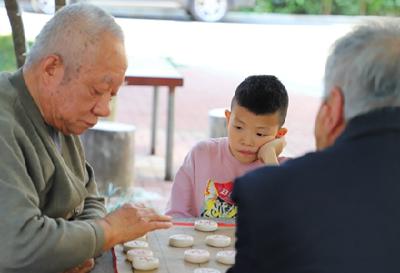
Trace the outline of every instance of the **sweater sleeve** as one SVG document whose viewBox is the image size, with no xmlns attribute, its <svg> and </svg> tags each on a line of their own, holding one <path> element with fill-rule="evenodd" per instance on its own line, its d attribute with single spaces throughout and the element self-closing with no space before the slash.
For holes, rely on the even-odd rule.
<svg viewBox="0 0 400 273">
<path fill-rule="evenodd" d="M 6 273 L 21 272 L 61 272 L 80 264 L 84 261 L 100 253 L 104 240 L 103 232 L 100 226 L 92 220 L 84 221 L 68 221 L 62 218 L 50 218 L 42 213 L 38 191 L 47 190 L 31 179 L 32 166 L 27 164 L 25 156 L 26 151 L 22 149 L 11 129 L 2 127 L 0 137 L 0 199 L 3 203 L 0 207 L 0 233 L 2 237 L 2 246 L 0 250 L 0 272 Z M 40 162 L 42 159 L 33 157 L 29 159 L 34 162 Z"/>
<path fill-rule="evenodd" d="M 171 216 L 175 218 L 179 218 L 196 217 L 196 212 L 194 211 L 195 205 L 194 190 L 194 174 L 195 164 L 192 150 L 186 157 L 182 165 L 179 169 L 175 177 L 172 188 L 170 198 L 168 202 L 166 214 Z"/>
</svg>

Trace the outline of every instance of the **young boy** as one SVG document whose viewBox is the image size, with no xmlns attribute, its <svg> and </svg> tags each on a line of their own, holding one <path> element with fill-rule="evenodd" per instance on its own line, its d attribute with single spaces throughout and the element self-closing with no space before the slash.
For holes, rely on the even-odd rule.
<svg viewBox="0 0 400 273">
<path fill-rule="evenodd" d="M 226 110 L 225 114 L 227 122 L 228 137 L 211 139 L 199 143 L 190 151 L 176 175 L 166 213 L 176 218 L 183 217 L 195 217 L 232 218 L 236 217 L 237 209 L 230 197 L 234 179 L 239 176 L 264 164 L 278 164 L 278 156 L 285 145 L 284 136 L 288 129 L 281 127 L 284 123 L 288 106 L 288 96 L 285 87 L 275 76 L 261 75 L 247 77 L 237 88 L 231 103 L 231 111 Z"/>
</svg>

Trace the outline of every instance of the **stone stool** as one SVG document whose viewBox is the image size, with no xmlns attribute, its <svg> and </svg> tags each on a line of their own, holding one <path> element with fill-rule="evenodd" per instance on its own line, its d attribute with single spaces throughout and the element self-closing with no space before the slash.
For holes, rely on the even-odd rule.
<svg viewBox="0 0 400 273">
<path fill-rule="evenodd" d="M 107 194 L 108 184 L 111 183 L 122 190 L 124 190 L 133 185 L 134 171 L 134 139 L 135 127 L 131 125 L 103 120 L 101 120 L 93 127 L 80 136 L 83 144 L 87 160 L 94 170 L 96 180 L 100 193 Z"/>
<path fill-rule="evenodd" d="M 214 108 L 216 109 L 212 109 L 208 112 L 209 128 L 209 137 L 212 138 L 224 137 L 227 136 L 226 120 L 225 115 L 225 108 Z"/>
</svg>

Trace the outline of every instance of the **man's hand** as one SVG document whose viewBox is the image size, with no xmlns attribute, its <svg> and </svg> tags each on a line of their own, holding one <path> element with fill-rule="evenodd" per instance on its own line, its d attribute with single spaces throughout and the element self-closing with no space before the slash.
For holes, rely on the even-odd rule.
<svg viewBox="0 0 400 273">
<path fill-rule="evenodd" d="M 89 272 L 93 269 L 95 264 L 94 259 L 88 259 L 82 264 L 76 267 L 75 267 L 63 272 L 64 273 L 85 273 Z"/>
<path fill-rule="evenodd" d="M 279 165 L 278 157 L 281 153 L 286 145 L 286 142 L 284 137 L 280 137 L 266 143 L 262 146 L 261 147 L 258 152 L 258 157 L 260 161 L 267 165 Z"/>
<path fill-rule="evenodd" d="M 138 238 L 150 231 L 158 229 L 164 229 L 172 227 L 171 218 L 170 216 L 161 215 L 157 213 L 151 208 L 147 208 L 142 205 L 126 204 L 98 221 L 104 230 L 105 238 L 105 243 L 103 249 L 104 252 L 117 244 Z"/>
</svg>

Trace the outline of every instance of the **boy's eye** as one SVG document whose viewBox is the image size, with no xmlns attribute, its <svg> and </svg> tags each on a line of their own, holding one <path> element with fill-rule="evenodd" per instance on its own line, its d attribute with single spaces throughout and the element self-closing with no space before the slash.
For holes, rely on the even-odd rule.
<svg viewBox="0 0 400 273">
<path fill-rule="evenodd" d="M 267 135 L 260 133 L 255 134 L 260 137 L 265 137 Z"/>
<path fill-rule="evenodd" d="M 240 126 L 234 126 L 237 130 L 241 130 L 243 128 Z"/>
</svg>

